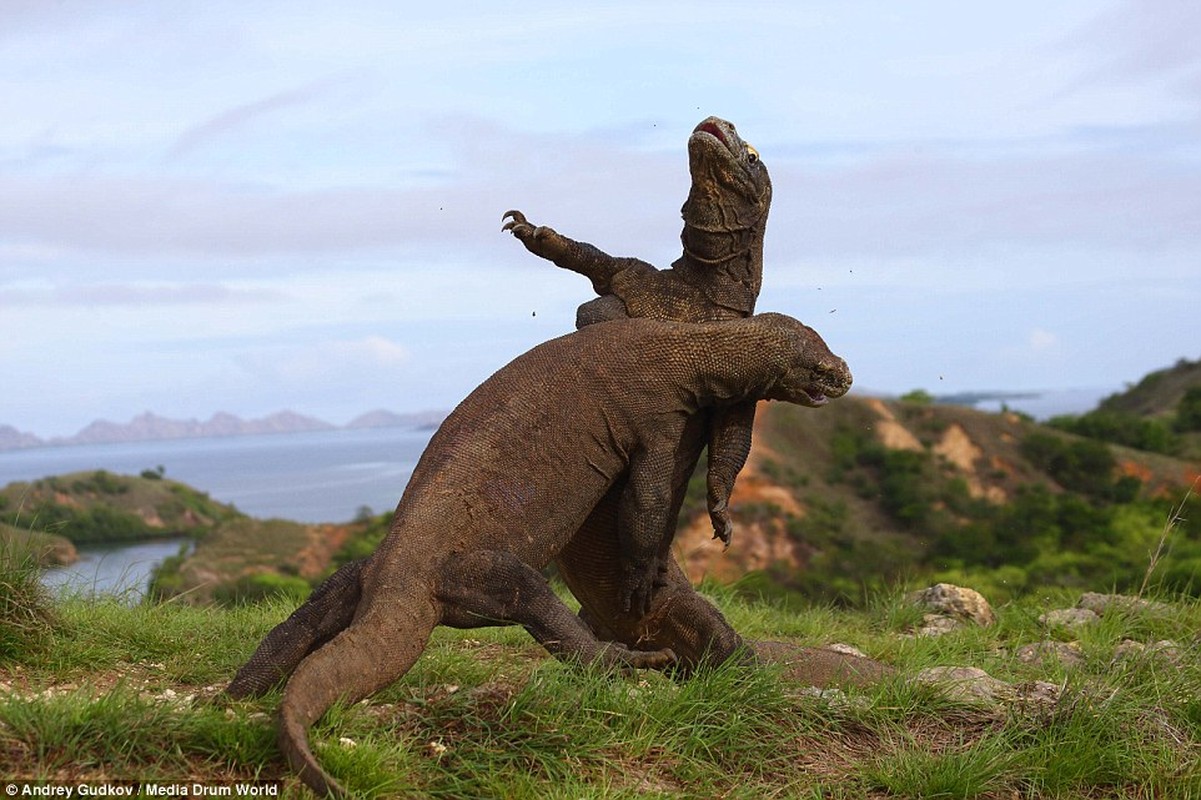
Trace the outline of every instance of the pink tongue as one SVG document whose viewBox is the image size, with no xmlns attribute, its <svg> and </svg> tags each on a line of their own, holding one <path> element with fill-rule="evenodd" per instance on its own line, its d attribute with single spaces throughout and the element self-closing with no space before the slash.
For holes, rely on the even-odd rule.
<svg viewBox="0 0 1201 800">
<path fill-rule="evenodd" d="M 729 145 L 723 133 L 718 126 L 712 123 L 706 123 L 701 125 L 698 130 L 708 133 L 719 139 L 722 143 L 728 147 Z"/>
</svg>

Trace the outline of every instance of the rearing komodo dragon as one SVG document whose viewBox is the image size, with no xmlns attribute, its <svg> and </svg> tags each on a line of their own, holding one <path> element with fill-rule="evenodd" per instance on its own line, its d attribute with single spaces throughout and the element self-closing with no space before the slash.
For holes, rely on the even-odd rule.
<svg viewBox="0 0 1201 800">
<path fill-rule="evenodd" d="M 852 382 L 849 370 L 814 331 L 786 315 L 767 314 L 731 322 L 700 324 L 625 319 L 593 325 L 535 347 L 491 376 L 454 410 L 431 439 L 404 492 L 385 539 L 359 570 L 361 593 L 351 622 L 327 643 L 303 657 L 286 685 L 280 711 L 279 743 L 290 764 L 318 795 L 345 792 L 318 764 L 307 743 L 307 729 L 339 699 L 351 704 L 395 681 L 415 663 L 436 624 L 464 627 L 518 623 L 554 654 L 608 666 L 664 667 L 674 659 L 669 649 L 637 649 L 600 641 L 557 596 L 538 571 L 561 553 L 602 498 L 612 496 L 617 485 L 619 559 L 634 580 L 622 590 L 635 610 L 644 602 L 642 572 L 653 575 L 674 531 L 670 518 L 671 472 L 685 428 L 700 410 L 771 398 L 815 407 L 845 393 Z"/>
<path fill-rule="evenodd" d="M 592 245 L 570 239 L 547 227 L 534 227 L 519 211 L 509 211 L 506 226 L 531 252 L 588 277 L 600 297 L 579 306 L 577 328 L 608 318 L 637 317 L 695 322 L 734 320 L 753 314 L 762 279 L 763 245 L 772 191 L 770 176 L 757 151 L 741 139 L 732 123 L 711 116 L 696 126 L 688 142 L 691 189 L 683 207 L 682 255 L 665 271 L 638 259 L 610 256 Z M 616 546 L 618 486 L 600 502 L 555 564 L 582 606 L 581 613 L 600 637 L 646 647 L 671 647 L 685 672 L 702 663 L 721 663 L 739 651 L 744 642 L 715 607 L 695 591 L 674 559 L 669 559 L 650 613 L 627 607 L 615 590 L 622 579 Z M 693 416 L 683 433 L 672 472 L 671 520 L 674 527 L 688 482 L 703 449 L 708 445 L 708 504 L 715 535 L 728 545 L 732 530 L 727 507 L 735 479 L 749 452 L 756 404 L 750 402 Z"/>
</svg>

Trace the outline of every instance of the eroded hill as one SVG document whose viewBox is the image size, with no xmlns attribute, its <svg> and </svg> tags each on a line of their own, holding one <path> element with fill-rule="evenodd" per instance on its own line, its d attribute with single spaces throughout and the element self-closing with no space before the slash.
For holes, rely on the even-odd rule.
<svg viewBox="0 0 1201 800">
<path fill-rule="evenodd" d="M 1104 587 L 1141 581 L 1169 514 L 1201 472 L 1199 463 L 1097 442 L 1049 429 L 1019 415 L 986 413 L 963 407 L 848 397 L 817 411 L 775 404 L 761 406 L 751 459 L 737 485 L 731 505 L 738 528 L 728 551 L 711 539 L 701 492 L 692 492 L 676 548 L 692 580 L 744 581 L 752 591 L 796 593 L 812 598 L 856 601 L 887 584 L 925 577 L 964 580 L 1008 597 L 1033 584 Z M 1175 548 L 1155 577 L 1180 589 L 1191 585 L 1201 566 L 1197 527 L 1182 522 L 1173 528 Z"/>
</svg>

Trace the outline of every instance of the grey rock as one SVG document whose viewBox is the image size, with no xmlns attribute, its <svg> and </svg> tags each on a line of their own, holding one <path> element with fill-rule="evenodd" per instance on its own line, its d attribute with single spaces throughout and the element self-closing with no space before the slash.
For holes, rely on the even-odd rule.
<svg viewBox="0 0 1201 800">
<path fill-rule="evenodd" d="M 913 603 L 922 606 L 937 614 L 974 622 L 982 626 L 995 625 L 996 617 L 988 601 L 978 592 L 974 590 L 945 583 L 940 583 L 923 590 L 910 594 L 907 598 Z"/>
</svg>

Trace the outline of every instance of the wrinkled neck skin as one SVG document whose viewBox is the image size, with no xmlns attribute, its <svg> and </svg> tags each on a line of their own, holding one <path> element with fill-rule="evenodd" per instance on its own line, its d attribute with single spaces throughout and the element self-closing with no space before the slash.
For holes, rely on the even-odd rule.
<svg viewBox="0 0 1201 800">
<path fill-rule="evenodd" d="M 690 168 L 692 182 L 689 195 L 681 210 L 684 226 L 681 236 L 683 255 L 672 267 L 686 281 L 700 287 L 713 302 L 747 315 L 752 313 L 761 285 L 764 236 L 771 198 L 771 185 L 766 169 L 750 151 L 729 123 L 712 118 L 698 126 L 689 142 Z M 721 138 L 707 132 L 721 133 Z"/>
</svg>

